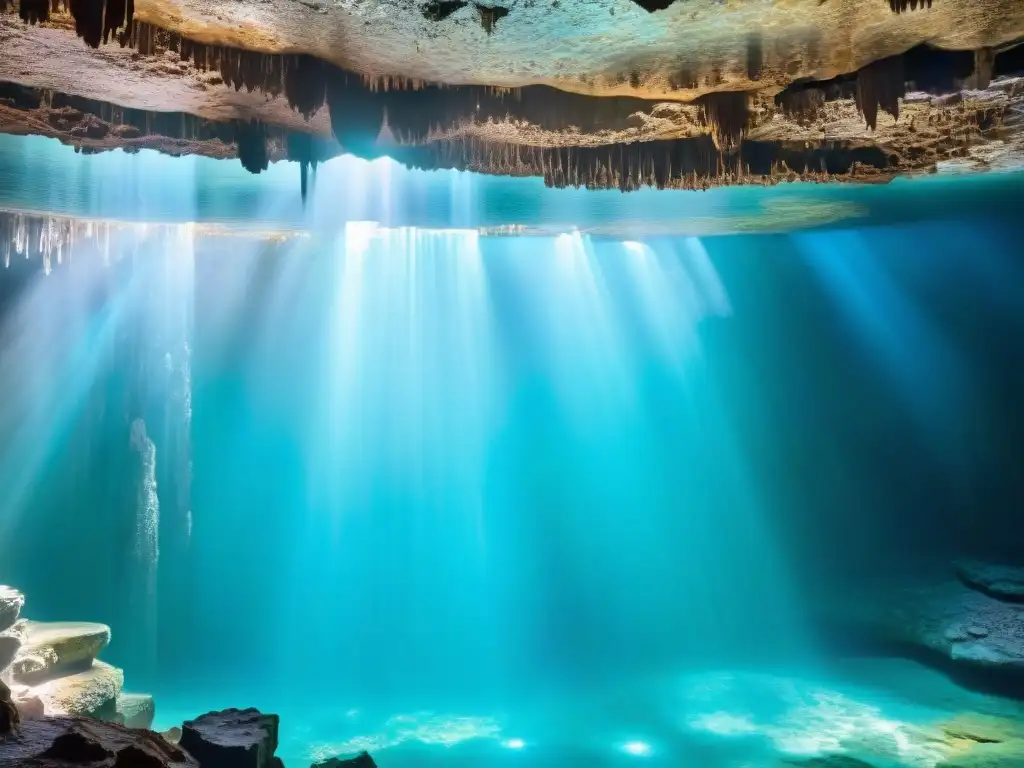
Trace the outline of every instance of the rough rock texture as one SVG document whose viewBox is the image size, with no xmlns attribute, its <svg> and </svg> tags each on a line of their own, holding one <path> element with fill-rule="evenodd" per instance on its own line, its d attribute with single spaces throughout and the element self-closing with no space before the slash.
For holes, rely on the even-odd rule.
<svg viewBox="0 0 1024 768">
<path fill-rule="evenodd" d="M 41 684 L 32 688 L 32 693 L 40 697 L 45 704 L 47 712 L 94 717 L 108 720 L 116 718 L 116 702 L 124 683 L 124 671 L 96 660 L 88 670 L 57 678 Z"/>
<path fill-rule="evenodd" d="M 850 636 L 857 636 L 906 648 L 948 670 L 979 673 L 994 684 L 1024 691 L 1024 605 L 1000 601 L 966 586 L 957 580 L 903 588 L 891 587 L 838 600 L 831 599 L 821 612 L 826 624 Z"/>
<path fill-rule="evenodd" d="M 20 725 L 20 714 L 12 701 L 11 691 L 6 684 L 0 681 L 0 742 L 7 739 L 17 736 Z"/>
<path fill-rule="evenodd" d="M 164 739 L 174 744 L 179 744 L 182 732 L 181 728 L 174 727 L 160 733 Z"/>
<path fill-rule="evenodd" d="M 21 686 L 16 686 L 12 692 L 12 700 L 18 710 L 22 720 L 38 718 L 45 716 L 45 706 L 41 698 L 33 693 L 29 688 Z"/>
<path fill-rule="evenodd" d="M 368 752 L 364 751 L 353 757 L 349 758 L 332 758 L 320 763 L 315 764 L 310 768 L 376 768 L 376 763 Z"/>
<path fill-rule="evenodd" d="M 957 561 L 955 568 L 957 575 L 965 585 L 999 600 L 1015 602 L 1024 602 L 1024 567 L 1018 567 L 986 563 L 972 560 Z"/>
<path fill-rule="evenodd" d="M 17 658 L 12 665 L 12 677 L 17 681 L 33 684 L 76 671 L 87 670 L 97 656 L 109 643 L 111 634 L 108 626 L 102 624 L 78 622 L 64 622 L 54 623 L 28 622 L 25 627 L 23 644 Z"/>
<path fill-rule="evenodd" d="M 155 715 L 155 705 L 153 697 L 148 694 L 122 694 L 117 698 L 116 709 L 119 718 L 126 727 L 148 729 L 152 726 Z"/>
<path fill-rule="evenodd" d="M 277 748 L 279 719 L 277 715 L 265 715 L 254 709 L 230 709 L 219 712 L 211 712 L 184 723 L 179 744 L 198 761 L 201 768 L 274 768 L 280 763 L 273 756 Z"/>
<path fill-rule="evenodd" d="M 24 596 L 17 590 L 8 586 L 0 585 L 0 632 L 4 631 L 12 627 L 18 619 L 22 608 L 24 604 Z"/>
<path fill-rule="evenodd" d="M 238 157 L 254 173 L 283 156 L 308 164 L 324 159 L 316 152 L 286 148 L 302 134 L 369 157 L 414 146 L 403 161 L 415 166 L 543 176 L 550 184 L 633 189 L 648 185 L 704 189 L 723 184 L 845 179 L 885 180 L 899 173 L 937 169 L 943 163 L 978 169 L 1024 164 L 1024 115 L 1019 92 L 998 77 L 1005 45 L 1024 34 L 1024 8 L 1014 0 L 947 0 L 917 14 L 894 14 L 883 4 L 841 0 L 756 4 L 693 0 L 675 3 L 651 16 L 627 0 L 550 0 L 529 0 L 484 23 L 479 4 L 451 2 L 404 6 L 404 0 L 319 4 L 262 3 L 258 12 L 231 2 L 162 1 L 142 4 L 116 45 L 93 51 L 74 38 L 71 19 L 55 14 L 45 27 L 26 27 L 18 18 L 0 16 L 0 79 L 60 95 L 28 106 L 0 92 L 0 131 L 51 135 L 88 151 L 118 147 Z M 709 138 L 717 158 L 679 167 L 671 162 L 692 150 L 637 147 L 638 142 Z M 176 111 L 224 124 L 201 132 L 161 129 L 161 120 L 126 115 L 125 107 L 151 114 Z M 108 103 L 99 115 L 68 101 L 79 96 Z M 778 143 L 772 156 L 744 147 L 749 140 Z M 575 159 L 568 148 L 607 149 Z M 866 154 L 876 159 L 850 165 L 850 157 Z M 466 49 L 452 42 L 471 30 Z M 352 38 L 339 31 L 355 24 Z"/>
<path fill-rule="evenodd" d="M 62 716 L 43 718 L 22 723 L 20 738 L 0 743 L 0 768 L 66 768 L 71 765 L 87 768 L 198 768 L 195 760 L 179 748 L 166 742 L 156 734 L 147 731 L 127 729 L 121 726 L 83 718 Z"/>
<path fill-rule="evenodd" d="M 16 635 L 5 633 L 0 633 L 0 674 L 4 673 L 14 660 L 17 655 L 22 643 L 21 639 Z"/>
</svg>

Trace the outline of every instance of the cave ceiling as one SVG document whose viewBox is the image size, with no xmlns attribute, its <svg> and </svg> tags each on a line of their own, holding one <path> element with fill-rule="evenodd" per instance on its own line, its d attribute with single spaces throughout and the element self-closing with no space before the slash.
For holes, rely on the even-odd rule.
<svg viewBox="0 0 1024 768">
<path fill-rule="evenodd" d="M 309 167 L 344 150 L 367 158 L 386 154 L 413 167 L 470 169 L 491 173 L 541 176 L 551 186 L 704 188 L 737 183 L 768 184 L 797 179 L 878 181 L 950 167 L 977 170 L 1018 166 L 1024 156 L 1024 3 L 1018 0 L 486 0 L 17 0 L 0 0 L 0 132 L 52 136 L 83 151 L 155 149 L 169 153 L 239 159 L 253 173 L 284 157 L 302 163 L 303 190 Z"/>
</svg>

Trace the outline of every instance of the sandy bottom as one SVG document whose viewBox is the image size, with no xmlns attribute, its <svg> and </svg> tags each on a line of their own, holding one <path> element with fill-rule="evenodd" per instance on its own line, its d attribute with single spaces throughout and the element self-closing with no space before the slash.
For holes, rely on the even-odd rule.
<svg viewBox="0 0 1024 768">
<path fill-rule="evenodd" d="M 508 712 L 440 711 L 391 712 L 349 701 L 319 706 L 288 704 L 271 709 L 282 715 L 279 755 L 290 768 L 367 749 L 382 768 L 524 766 L 700 766 L 704 768 L 770 768 L 784 760 L 842 753 L 866 759 L 878 766 L 932 768 L 943 759 L 943 745 L 935 739 L 939 723 L 966 712 L 1024 718 L 1024 705 L 967 691 L 934 672 L 902 659 L 848 660 L 813 672 L 794 673 L 783 669 L 724 669 L 692 670 L 603 689 L 565 691 L 527 701 Z M 207 697 L 158 696 L 157 729 L 167 728 L 206 710 L 226 706 L 230 691 Z M 267 705 L 238 696 L 234 705 Z"/>
</svg>

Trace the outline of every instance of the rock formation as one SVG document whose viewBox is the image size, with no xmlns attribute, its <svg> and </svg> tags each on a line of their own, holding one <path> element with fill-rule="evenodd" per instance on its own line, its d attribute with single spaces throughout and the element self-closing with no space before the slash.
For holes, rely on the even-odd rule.
<svg viewBox="0 0 1024 768">
<path fill-rule="evenodd" d="M 849 637 L 860 637 L 885 644 L 890 648 L 903 649 L 971 684 L 1019 695 L 1024 689 L 1024 604 L 995 597 L 959 580 L 950 579 L 944 582 L 887 588 L 881 593 L 869 592 L 840 602 L 833 599 L 823 613 L 824 622 Z M 973 579 L 988 575 L 985 584 L 1002 584 L 1002 568 L 974 563 L 957 565 L 957 572 L 962 578 L 966 572 Z"/>
<path fill-rule="evenodd" d="M 24 604 L 24 597 L 19 591 L 7 586 L 0 585 L 0 633 L 9 629 L 18 621 L 21 610 Z"/>
<path fill-rule="evenodd" d="M 998 600 L 1024 603 L 1024 568 L 1019 567 L 991 564 L 970 560 L 963 560 L 955 564 L 956 574 L 965 585 Z"/>
<path fill-rule="evenodd" d="M 11 700 L 25 720 L 37 718 L 44 714 L 92 717 L 112 722 L 122 722 L 130 727 L 147 728 L 152 724 L 154 709 L 152 696 L 123 693 L 124 672 L 96 658 L 108 644 L 111 636 L 109 627 L 101 624 L 78 622 L 36 622 L 18 618 L 0 637 L 0 663 L 0 677 L 10 683 Z M 17 618 L 25 600 L 20 593 L 5 587 L 5 594 L 16 596 L 17 612 L 12 614 Z M 5 660 L 2 654 L 5 644 L 16 648 L 11 658 Z"/>
<path fill-rule="evenodd" d="M 220 712 L 211 712 L 183 724 L 179 745 L 197 760 L 201 768 L 277 768 L 281 763 L 274 755 L 278 745 L 278 715 L 263 715 L 256 709 L 230 709 Z"/>
<path fill-rule="evenodd" d="M 292 40 L 293 17 L 282 27 L 239 33 L 223 23 L 238 11 L 217 1 L 218 12 L 201 18 L 172 0 L 169 5 L 107 14 L 100 28 L 78 5 L 18 3 L 20 19 L 0 15 L 0 36 L 8 54 L 0 68 L 0 131 L 54 136 L 86 152 L 119 147 L 236 158 L 256 174 L 278 159 L 297 159 L 303 195 L 309 188 L 309 168 L 342 150 L 370 159 L 385 154 L 420 168 L 464 167 L 483 172 L 543 175 L 549 184 L 632 190 L 647 185 L 704 189 L 725 184 L 761 184 L 789 180 L 884 180 L 900 174 L 935 170 L 951 160 L 974 170 L 1024 163 L 1024 128 L 1016 118 L 1024 97 L 1010 76 L 1024 71 L 1016 41 L 1024 37 L 1024 10 L 1012 0 L 993 0 L 981 11 L 962 0 L 947 0 L 932 9 L 921 0 L 886 7 L 847 0 L 804 0 L 765 9 L 763 23 L 754 25 L 750 13 L 701 0 L 652 6 L 678 39 L 658 43 L 632 30 L 636 17 L 608 23 L 592 20 L 597 40 L 617 43 L 615 71 L 588 71 L 590 58 L 580 55 L 580 73 L 555 74 L 548 52 L 539 47 L 527 66 L 521 60 L 531 41 L 516 37 L 545 23 L 527 8 L 465 2 L 419 4 L 392 37 L 378 30 L 390 21 L 367 21 L 335 46 L 325 45 L 349 20 L 309 18 L 316 44 Z M 638 172 L 632 158 L 665 155 L 663 149 L 639 145 L 710 138 L 717 160 L 691 169 L 668 164 Z M 500 48 L 504 36 L 518 40 L 515 54 L 502 58 L 501 76 L 490 62 L 498 52 L 478 45 L 434 50 L 435 25 L 456 23 L 471 22 Z M 770 135 L 777 155 L 802 149 L 806 160 L 747 170 L 746 143 Z M 89 44 L 111 37 L 101 55 L 60 40 L 70 23 Z M 877 162 L 834 170 L 849 150 L 887 159 L 881 174 Z M 35 57 L 42 47 L 64 62 L 60 73 L 43 73 Z M 450 78 L 440 71 L 464 56 L 485 74 L 464 69 Z M 896 16 L 921 9 L 922 29 L 911 28 Z M 548 156 L 511 165 L 503 157 L 516 153 Z M 62 73 L 88 70 L 93 80 L 72 82 Z M 270 1 L 259 24 L 271 23 L 280 9 Z M 371 49 L 356 41 L 380 34 L 383 44 Z M 563 154 L 577 150 L 584 156 L 583 170 Z M 415 39 L 403 37 L 419 25 L 428 25 Z M 925 109 L 920 93 L 940 97 Z M 26 26 L 22 20 L 45 23 L 47 30 Z M 731 42 L 716 39 L 726 29 Z M 393 42 L 406 39 L 408 52 Z"/>
<path fill-rule="evenodd" d="M 359 754 L 351 758 L 332 758 L 320 763 L 315 764 L 310 768 L 376 768 L 376 764 L 372 757 L 364 751 Z"/>
<path fill-rule="evenodd" d="M 54 716 L 23 722 L 18 737 L 0 743 L 0 768 L 66 768 L 69 764 L 86 768 L 199 768 L 197 761 L 180 748 L 149 731 L 128 729 L 119 725 L 82 717 Z"/>
</svg>

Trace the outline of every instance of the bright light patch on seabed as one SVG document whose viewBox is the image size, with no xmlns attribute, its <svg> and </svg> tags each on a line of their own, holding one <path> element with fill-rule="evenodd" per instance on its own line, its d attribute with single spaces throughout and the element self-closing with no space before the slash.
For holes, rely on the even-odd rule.
<svg viewBox="0 0 1024 768">
<path fill-rule="evenodd" d="M 340 742 L 322 742 L 311 746 L 308 757 L 318 762 L 342 755 L 353 754 L 364 750 L 372 753 L 410 742 L 443 747 L 451 747 L 471 739 L 499 740 L 502 730 L 494 718 L 450 715 L 440 715 L 429 711 L 397 715 L 388 719 L 379 731 Z"/>
</svg>

